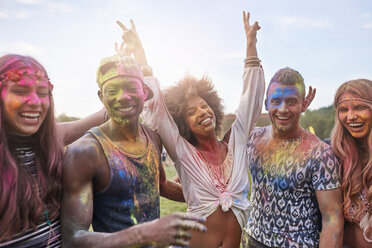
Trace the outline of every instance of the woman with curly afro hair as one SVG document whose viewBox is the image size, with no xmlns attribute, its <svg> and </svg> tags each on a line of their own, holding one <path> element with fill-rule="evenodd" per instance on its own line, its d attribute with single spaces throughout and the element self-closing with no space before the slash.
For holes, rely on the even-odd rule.
<svg viewBox="0 0 372 248">
<path fill-rule="evenodd" d="M 260 27 L 256 21 L 253 25 L 249 25 L 249 13 L 243 12 L 243 20 L 247 41 L 247 46 L 245 64 L 243 75 L 243 90 L 238 108 L 236 112 L 236 120 L 232 125 L 231 130 L 224 140 L 220 140 L 216 137 L 220 131 L 223 114 L 223 109 L 221 102 L 210 80 L 205 77 L 197 79 L 188 75 L 174 86 L 161 93 L 158 81 L 153 77 L 145 77 L 146 84 L 153 90 L 154 97 L 145 104 L 143 115 L 144 121 L 157 131 L 168 153 L 174 162 L 181 183 L 184 196 L 188 207 L 187 212 L 196 215 L 206 217 L 206 233 L 193 232 L 189 247 L 239 247 L 242 231 L 247 221 L 249 183 L 245 150 L 249 135 L 260 115 L 263 101 L 264 89 L 264 74 L 257 57 L 256 42 L 256 35 Z M 133 23 L 131 30 L 124 29 L 123 38 L 127 48 L 133 47 L 133 53 L 140 65 L 149 71 L 142 46 Z M 135 40 L 127 38 L 134 34 Z M 127 44 L 134 41 L 135 44 Z"/>
<path fill-rule="evenodd" d="M 344 201 L 343 211 L 345 218 L 344 243 L 348 246 L 361 248 L 368 247 L 372 247 L 372 134 L 371 130 L 372 124 L 372 81 L 365 79 L 358 79 L 349 81 L 341 85 L 337 91 L 335 97 L 336 118 L 335 125 L 332 132 L 332 146 L 335 153 L 342 166 L 342 185 Z"/>
</svg>

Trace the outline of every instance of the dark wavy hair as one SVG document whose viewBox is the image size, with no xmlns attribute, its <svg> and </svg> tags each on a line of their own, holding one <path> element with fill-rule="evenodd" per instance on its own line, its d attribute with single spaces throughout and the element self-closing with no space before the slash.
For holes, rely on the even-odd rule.
<svg viewBox="0 0 372 248">
<path fill-rule="evenodd" d="M 366 196 L 368 202 L 372 202 L 372 130 L 368 135 L 364 143 L 364 144 L 357 141 L 342 124 L 338 117 L 338 105 L 344 94 L 348 93 L 353 95 L 353 97 L 372 101 L 372 81 L 365 79 L 359 79 L 346 82 L 339 87 L 335 95 L 334 104 L 336 111 L 335 125 L 332 131 L 332 147 L 336 156 L 342 165 L 342 183 L 344 202 L 343 210 L 346 219 L 350 221 L 354 219 L 360 220 L 364 214 L 365 206 L 358 196 L 363 188 L 367 189 Z M 349 211 L 351 205 L 354 205 L 354 211 L 353 216 L 350 216 Z M 369 103 L 365 103 L 370 109 L 372 112 L 372 104 Z"/>
<path fill-rule="evenodd" d="M 214 113 L 216 118 L 215 132 L 217 136 L 220 133 L 224 114 L 223 112 L 222 99 L 218 96 L 210 79 L 205 76 L 198 80 L 194 77 L 188 75 L 179 81 L 174 85 L 163 91 L 163 94 L 166 105 L 173 118 L 173 119 L 178 127 L 180 134 L 189 142 L 194 145 L 196 145 L 196 140 L 186 123 L 185 120 L 186 103 L 189 98 L 193 96 L 198 96 L 201 98 L 210 106 Z"/>
<path fill-rule="evenodd" d="M 56 124 L 54 116 L 54 106 L 52 94 L 50 91 L 50 107 L 44 121 L 34 136 L 35 140 L 34 150 L 36 155 L 37 181 L 38 189 L 35 190 L 33 177 L 26 172 L 24 168 L 18 166 L 11 150 L 10 151 L 11 138 L 6 128 L 2 111 L 3 106 L 0 98 L 0 242 L 7 240 L 11 240 L 13 236 L 18 233 L 22 233 L 31 228 L 35 229 L 38 224 L 44 219 L 45 210 L 48 210 L 50 219 L 55 218 L 59 216 L 62 191 L 62 180 L 63 146 L 56 133 Z M 0 58 L 0 75 L 2 75 L 11 69 L 24 67 L 24 64 L 40 69 L 47 75 L 45 69 L 34 59 L 28 56 L 9 54 Z M 5 85 L 0 84 L 0 93 Z M 3 84 L 6 79 L 0 79 Z"/>
</svg>

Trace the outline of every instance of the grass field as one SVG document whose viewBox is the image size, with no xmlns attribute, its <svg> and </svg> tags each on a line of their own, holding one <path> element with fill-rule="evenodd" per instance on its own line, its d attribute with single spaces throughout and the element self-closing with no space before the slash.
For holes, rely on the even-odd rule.
<svg viewBox="0 0 372 248">
<path fill-rule="evenodd" d="M 160 210 L 161 216 L 169 215 L 170 214 L 174 212 L 186 212 L 187 207 L 186 203 L 182 203 L 169 200 L 163 197 L 161 197 L 160 200 Z M 168 179 L 172 180 L 176 175 L 176 171 L 173 165 L 174 164 L 170 164 L 166 166 L 164 166 L 164 168 Z"/>
</svg>

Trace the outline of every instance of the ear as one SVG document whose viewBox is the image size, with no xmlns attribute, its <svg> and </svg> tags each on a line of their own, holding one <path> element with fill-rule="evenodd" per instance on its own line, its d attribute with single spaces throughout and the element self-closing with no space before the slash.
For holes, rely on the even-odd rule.
<svg viewBox="0 0 372 248">
<path fill-rule="evenodd" d="M 305 112 L 309 105 L 308 101 L 305 97 L 302 102 L 301 108 L 301 112 Z"/>
<path fill-rule="evenodd" d="M 265 101 L 265 110 L 268 111 L 268 104 L 267 106 L 268 102 L 266 98 Z"/>
<path fill-rule="evenodd" d="M 100 90 L 98 90 L 97 95 L 98 95 L 101 102 L 103 103 L 103 98 L 102 91 Z"/>
<path fill-rule="evenodd" d="M 146 101 L 149 92 L 148 89 L 149 88 L 145 85 L 143 85 L 144 98 Z"/>
</svg>

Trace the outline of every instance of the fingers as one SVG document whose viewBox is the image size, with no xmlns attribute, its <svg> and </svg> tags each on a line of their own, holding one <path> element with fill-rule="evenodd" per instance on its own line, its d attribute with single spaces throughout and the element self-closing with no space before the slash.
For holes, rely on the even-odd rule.
<svg viewBox="0 0 372 248">
<path fill-rule="evenodd" d="M 188 220 L 200 222 L 202 223 L 206 221 L 206 218 L 202 217 L 189 214 L 181 213 L 174 213 L 174 215 L 177 215 L 180 219 L 184 220 Z"/>
<path fill-rule="evenodd" d="M 125 27 L 126 26 L 119 21 L 116 21 L 117 24 L 121 27 L 123 31 L 127 31 L 129 30 Z"/>
<path fill-rule="evenodd" d="M 184 230 L 191 230 L 199 232 L 206 232 L 206 227 L 202 224 L 198 222 L 189 220 L 185 220 L 179 223 L 179 228 L 180 228 Z"/>
<path fill-rule="evenodd" d="M 133 19 L 130 19 L 131 27 L 132 29 L 136 31 L 136 29 Z"/>
<path fill-rule="evenodd" d="M 119 54 L 118 45 L 116 41 L 115 43 L 115 50 L 116 54 Z"/>
<path fill-rule="evenodd" d="M 189 247 L 189 240 L 185 240 L 181 238 L 175 238 L 174 242 L 175 243 L 170 245 L 173 245 L 185 247 Z"/>
</svg>

